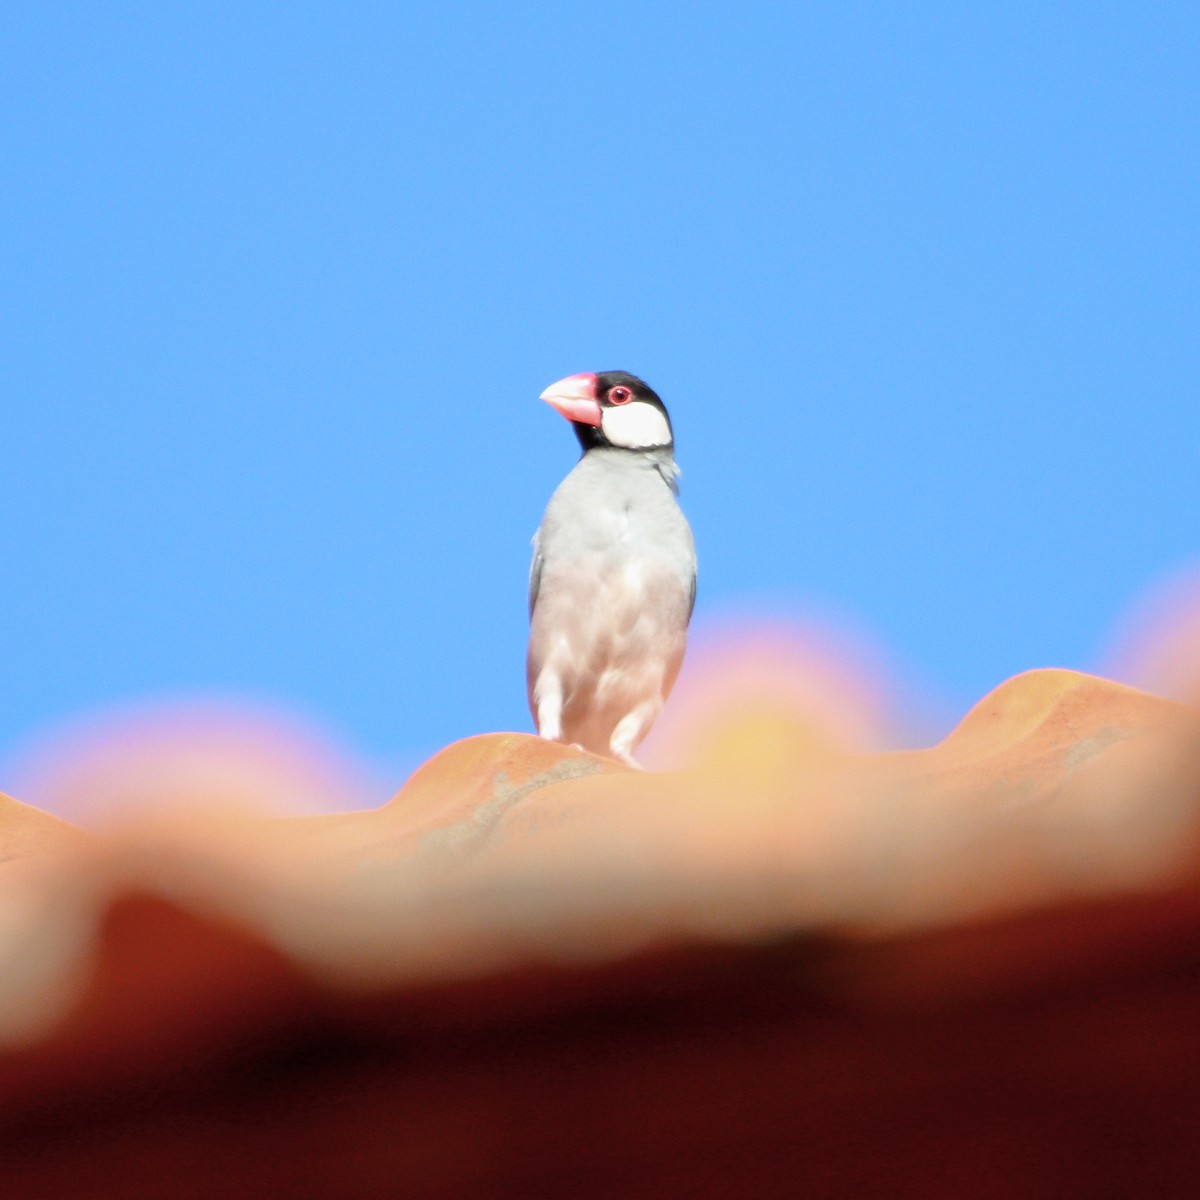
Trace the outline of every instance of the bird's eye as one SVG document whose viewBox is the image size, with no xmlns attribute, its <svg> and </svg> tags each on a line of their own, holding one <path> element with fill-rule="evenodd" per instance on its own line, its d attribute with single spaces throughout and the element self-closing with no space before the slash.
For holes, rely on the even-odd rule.
<svg viewBox="0 0 1200 1200">
<path fill-rule="evenodd" d="M 615 405 L 621 405 L 629 402 L 632 398 L 632 393 L 629 388 L 622 386 L 616 386 L 611 389 L 608 394 L 609 403 Z"/>
</svg>

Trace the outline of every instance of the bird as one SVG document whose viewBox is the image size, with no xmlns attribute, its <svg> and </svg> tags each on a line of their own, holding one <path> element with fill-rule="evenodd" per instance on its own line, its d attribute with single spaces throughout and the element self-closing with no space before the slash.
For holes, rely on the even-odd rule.
<svg viewBox="0 0 1200 1200">
<path fill-rule="evenodd" d="M 528 701 L 539 735 L 641 767 L 632 754 L 658 717 L 680 671 L 696 595 L 697 561 L 692 531 L 679 505 L 673 430 L 664 402 L 646 382 L 624 370 L 573 374 L 551 385 L 539 396 L 570 422 L 581 446 L 581 458 L 553 493 L 534 539 L 529 584 Z"/>
</svg>

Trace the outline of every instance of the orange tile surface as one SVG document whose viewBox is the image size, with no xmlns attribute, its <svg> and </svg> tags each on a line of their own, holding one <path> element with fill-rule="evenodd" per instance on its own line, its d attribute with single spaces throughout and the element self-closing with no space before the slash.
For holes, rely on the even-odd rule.
<svg viewBox="0 0 1200 1200">
<path fill-rule="evenodd" d="M 644 772 L 521 734 L 489 734 L 453 744 L 422 766 L 390 802 L 375 811 L 296 818 L 219 808 L 141 816 L 93 835 L 7 798 L 0 807 L 0 1142 L 6 1196 L 95 1196 L 1002 1196 L 1189 1195 L 1200 1170 L 1200 889 L 1200 711 L 1100 679 L 1059 670 L 1018 675 L 981 701 L 943 742 L 924 750 L 858 755 L 790 736 L 785 717 L 732 720 L 684 772 Z"/>
</svg>

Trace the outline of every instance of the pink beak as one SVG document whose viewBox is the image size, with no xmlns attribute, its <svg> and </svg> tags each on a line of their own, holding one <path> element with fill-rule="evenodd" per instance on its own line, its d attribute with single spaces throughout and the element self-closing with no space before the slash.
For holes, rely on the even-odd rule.
<svg viewBox="0 0 1200 1200">
<path fill-rule="evenodd" d="M 596 426 L 601 424 L 601 408 L 595 397 L 596 374 L 592 373 L 582 373 L 567 377 L 553 384 L 539 396 L 570 421 Z"/>
</svg>

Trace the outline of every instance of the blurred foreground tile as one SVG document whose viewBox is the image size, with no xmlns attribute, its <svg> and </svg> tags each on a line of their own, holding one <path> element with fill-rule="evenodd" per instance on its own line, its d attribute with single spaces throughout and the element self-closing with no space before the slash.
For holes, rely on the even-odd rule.
<svg viewBox="0 0 1200 1200">
<path fill-rule="evenodd" d="M 351 1197 L 852 1196 L 1058 1197 L 1193 1195 L 1200 1164 L 1200 888 L 1200 713 L 1091 676 L 1048 670 L 1015 677 L 982 701 L 944 742 L 925 750 L 869 755 L 830 751 L 760 758 L 761 736 L 727 738 L 702 770 L 649 774 L 520 734 L 492 734 L 453 744 L 420 768 L 392 801 L 374 811 L 294 819 L 231 811 L 162 814 L 91 839 L 14 801 L 0 810 L 0 842 L 16 849 L 0 870 L 0 1150 L 6 1197 Z"/>
</svg>

